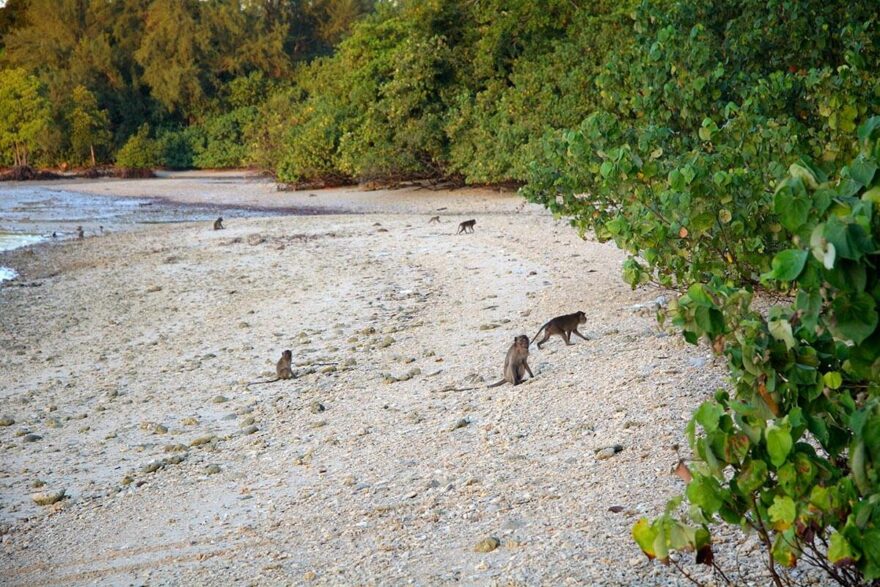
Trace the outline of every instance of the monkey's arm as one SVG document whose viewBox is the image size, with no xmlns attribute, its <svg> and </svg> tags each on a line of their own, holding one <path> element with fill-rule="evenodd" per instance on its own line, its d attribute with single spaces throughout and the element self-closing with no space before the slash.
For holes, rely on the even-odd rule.
<svg viewBox="0 0 880 587">
<path fill-rule="evenodd" d="M 525 361 L 524 360 L 523 364 L 530 377 L 530 378 L 534 378 L 534 376 L 527 362 Z"/>
</svg>

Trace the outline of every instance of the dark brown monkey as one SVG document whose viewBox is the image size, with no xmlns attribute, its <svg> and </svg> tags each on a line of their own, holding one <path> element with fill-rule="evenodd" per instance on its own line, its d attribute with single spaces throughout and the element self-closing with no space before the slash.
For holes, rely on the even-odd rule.
<svg viewBox="0 0 880 587">
<path fill-rule="evenodd" d="M 476 219 L 472 219 L 460 223 L 458 231 L 456 234 L 460 234 L 470 232 L 474 232 L 474 226 L 476 223 Z"/>
<path fill-rule="evenodd" d="M 429 223 L 440 223 L 440 217 L 438 216 L 434 216 L 430 218 Z"/>
<path fill-rule="evenodd" d="M 271 380 L 254 382 L 249 383 L 248 386 L 256 384 L 271 383 L 284 379 L 293 379 L 293 373 L 291 368 L 292 360 L 292 352 L 289 350 L 284 350 L 279 360 L 276 365 L 276 378 Z"/>
<path fill-rule="evenodd" d="M 76 231 L 78 240 L 79 239 L 84 239 L 84 230 L 82 226 L 77 226 Z"/>
<path fill-rule="evenodd" d="M 538 331 L 533 339 L 537 339 L 541 332 L 544 331 L 544 338 L 537 343 L 538 348 L 548 340 L 551 335 L 558 335 L 562 337 L 567 345 L 571 345 L 570 338 L 572 333 L 576 334 L 585 340 L 590 340 L 578 331 L 578 325 L 586 323 L 586 316 L 584 312 L 579 311 L 572 314 L 555 317 L 542 326 Z"/>
<path fill-rule="evenodd" d="M 218 217 L 218 219 L 214 221 L 213 226 L 214 230 L 218 230 L 226 228 L 222 225 L 223 219 L 222 217 Z"/>
<path fill-rule="evenodd" d="M 524 381 L 525 373 L 529 374 L 530 378 L 535 378 L 527 363 L 529 345 L 530 343 L 529 338 L 525 335 L 520 335 L 515 337 L 513 342 L 508 351 L 505 359 L 503 371 L 503 378 L 499 381 L 486 387 L 491 388 L 499 386 L 507 382 L 517 386 Z"/>
</svg>

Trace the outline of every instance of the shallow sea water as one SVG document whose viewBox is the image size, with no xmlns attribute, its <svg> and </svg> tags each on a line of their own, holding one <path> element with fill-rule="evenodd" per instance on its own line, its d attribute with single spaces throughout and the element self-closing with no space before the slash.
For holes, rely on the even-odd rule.
<svg viewBox="0 0 880 587">
<path fill-rule="evenodd" d="M 131 230 L 151 224 L 203 221 L 208 222 L 216 218 L 268 216 L 291 214 L 290 210 L 278 211 L 235 209 L 203 205 L 183 205 L 156 198 L 107 197 L 66 191 L 40 186 L 0 187 L 0 253 L 49 240 L 75 239 L 77 226 L 82 226 L 87 237 L 109 231 Z M 4 266 L 0 255 L 0 281 L 12 279 L 17 275 L 13 269 Z"/>
</svg>

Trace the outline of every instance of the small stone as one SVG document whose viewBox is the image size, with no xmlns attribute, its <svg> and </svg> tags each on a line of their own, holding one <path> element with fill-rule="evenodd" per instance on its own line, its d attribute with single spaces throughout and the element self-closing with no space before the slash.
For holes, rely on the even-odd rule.
<svg viewBox="0 0 880 587">
<path fill-rule="evenodd" d="M 469 426 L 469 422 L 466 418 L 462 418 L 458 420 L 450 427 L 450 431 L 452 431 Z"/>
<path fill-rule="evenodd" d="M 32 500 L 38 505 L 43 506 L 51 505 L 60 501 L 66 497 L 65 490 L 59 490 L 59 491 L 36 493 L 31 495 Z"/>
<path fill-rule="evenodd" d="M 217 474 L 221 472 L 221 468 L 219 465 L 215 464 L 210 464 L 205 467 L 204 472 L 205 474 L 210 475 Z"/>
<path fill-rule="evenodd" d="M 619 445 L 613 445 L 615 446 L 603 448 L 596 451 L 596 458 L 599 460 L 605 460 L 610 458 L 619 452 L 623 451 L 623 446 Z"/>
<path fill-rule="evenodd" d="M 121 484 L 125 486 L 129 485 L 134 482 L 134 478 L 129 475 L 125 475 L 121 480 Z"/>
<path fill-rule="evenodd" d="M 4 417 L 0 417 L 0 427 L 7 427 L 12 425 L 16 422 L 15 421 L 12 417 L 8 416 L 2 416 Z"/>
<path fill-rule="evenodd" d="M 32 482 L 31 487 L 35 489 L 38 489 L 45 486 L 46 485 L 45 481 L 39 480 L 39 479 Z"/>
<path fill-rule="evenodd" d="M 28 443 L 36 442 L 42 439 L 42 436 L 36 434 L 30 433 L 24 435 L 22 439 L 23 442 Z"/>
<path fill-rule="evenodd" d="M 310 409 L 311 413 L 316 414 L 320 413 L 325 411 L 325 406 L 317 401 L 313 401 L 310 405 Z"/>
<path fill-rule="evenodd" d="M 394 338 L 390 336 L 386 336 L 378 345 L 379 348 L 386 348 L 394 344 L 395 340 Z"/>
<path fill-rule="evenodd" d="M 241 427 L 244 427 L 249 426 L 255 424 L 256 420 L 253 416 L 246 416 L 248 417 L 244 418 L 240 424 Z"/>
<path fill-rule="evenodd" d="M 303 576 L 303 580 L 309 582 L 314 581 L 317 577 L 317 573 L 314 571 L 309 571 L 305 572 Z"/>
<path fill-rule="evenodd" d="M 242 429 L 242 434 L 246 435 L 250 435 L 255 433 L 259 431 L 259 427 L 255 425 L 252 425 Z"/>
<path fill-rule="evenodd" d="M 212 399 L 212 403 L 224 403 L 230 401 L 225 396 L 221 395 L 217 395 Z"/>
<path fill-rule="evenodd" d="M 57 429 L 61 428 L 63 425 L 62 421 L 58 418 L 49 418 L 46 422 L 47 427 Z"/>
<path fill-rule="evenodd" d="M 199 425 L 199 420 L 195 417 L 186 417 L 181 420 L 181 425 L 186 426 L 195 426 Z"/>
<path fill-rule="evenodd" d="M 190 446 L 194 447 L 204 445 L 210 443 L 216 439 L 216 436 L 212 434 L 206 435 L 198 437 L 190 442 Z"/>
<path fill-rule="evenodd" d="M 489 537 L 480 541 L 475 545 L 474 550 L 475 552 L 486 553 L 492 552 L 500 546 L 500 542 L 498 538 L 494 537 Z"/>
<path fill-rule="evenodd" d="M 187 450 L 187 446 L 183 444 L 179 443 L 169 444 L 164 447 L 164 452 L 168 453 L 171 452 L 183 452 Z"/>
<path fill-rule="evenodd" d="M 146 293 L 155 293 L 161 291 L 162 291 L 162 287 L 157 285 L 155 285 L 146 289 Z"/>
<path fill-rule="evenodd" d="M 325 366 L 320 369 L 320 373 L 325 374 L 327 374 L 332 373 L 337 371 L 337 367 L 333 365 L 327 365 L 329 366 Z"/>
<path fill-rule="evenodd" d="M 483 324 L 479 326 L 479 330 L 482 331 L 486 331 L 495 329 L 499 327 L 500 325 L 498 324 L 491 323 L 487 324 Z"/>
<path fill-rule="evenodd" d="M 157 471 L 165 466 L 166 462 L 163 460 L 159 460 L 148 463 L 141 468 L 142 472 L 149 474 Z"/>
</svg>

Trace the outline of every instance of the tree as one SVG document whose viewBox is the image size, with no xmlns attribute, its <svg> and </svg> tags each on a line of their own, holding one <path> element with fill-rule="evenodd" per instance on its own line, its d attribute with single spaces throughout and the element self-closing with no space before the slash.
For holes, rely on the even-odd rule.
<svg viewBox="0 0 880 587">
<path fill-rule="evenodd" d="M 38 80 L 21 69 L 0 70 L 0 150 L 12 153 L 14 165 L 19 166 L 28 165 L 31 152 L 37 148 L 40 135 L 48 126 L 51 119 L 51 113 L 49 103 L 43 94 L 44 89 Z"/>
<path fill-rule="evenodd" d="M 95 151 L 95 147 L 103 147 L 109 144 L 112 138 L 109 129 L 109 120 L 106 110 L 99 109 L 95 95 L 84 86 L 77 86 L 73 93 L 73 107 L 68 116 L 68 122 L 70 126 L 70 139 L 73 152 L 79 162 L 83 161 L 85 151 L 89 152 L 92 167 L 97 164 Z"/>
</svg>

